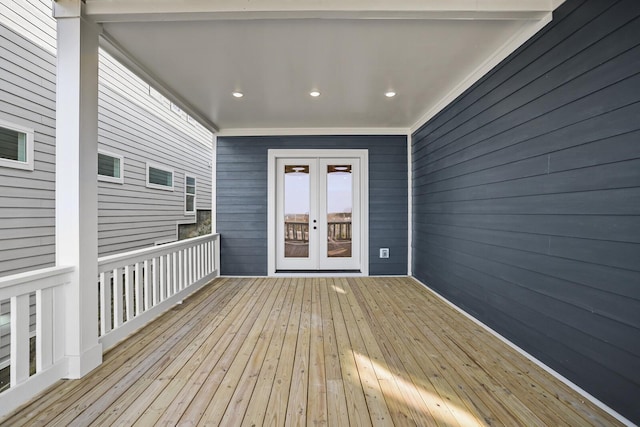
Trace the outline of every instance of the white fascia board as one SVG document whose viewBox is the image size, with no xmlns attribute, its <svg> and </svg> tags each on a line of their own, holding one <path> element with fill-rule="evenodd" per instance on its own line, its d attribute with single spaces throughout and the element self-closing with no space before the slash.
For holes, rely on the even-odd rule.
<svg viewBox="0 0 640 427">
<path fill-rule="evenodd" d="M 208 130 L 214 134 L 219 131 L 217 125 L 211 121 L 188 103 L 185 99 L 172 89 L 152 72 L 142 65 L 103 29 L 100 35 L 100 47 L 125 66 L 129 70 L 148 83 L 155 89 L 164 96 L 179 107 Z"/>
<path fill-rule="evenodd" d="M 349 19 L 537 19 L 551 11 L 558 0 L 351 0 L 309 0 L 293 2 L 289 0 L 210 0 L 156 0 L 152 2 L 145 0 L 86 0 L 86 14 L 97 22 L 129 22 L 179 20 L 246 19 L 289 19 L 312 18 Z"/>
</svg>

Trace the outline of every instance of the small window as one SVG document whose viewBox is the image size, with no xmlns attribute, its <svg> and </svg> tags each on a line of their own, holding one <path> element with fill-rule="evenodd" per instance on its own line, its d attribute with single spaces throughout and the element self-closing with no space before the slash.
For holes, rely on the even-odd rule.
<svg viewBox="0 0 640 427">
<path fill-rule="evenodd" d="M 124 167 L 124 160 L 123 156 L 101 150 L 98 150 L 98 180 L 103 181 L 124 184 L 124 178 L 123 173 Z"/>
<path fill-rule="evenodd" d="M 7 167 L 19 169 L 30 170 L 34 169 L 33 155 L 34 137 L 34 131 L 20 126 L 11 124 L 0 120 L 0 167 Z"/>
<path fill-rule="evenodd" d="M 185 175 L 185 214 L 195 214 L 196 204 L 196 178 L 191 176 Z"/>
<path fill-rule="evenodd" d="M 147 163 L 147 187 L 166 190 L 173 191 L 173 177 L 174 173 L 172 169 L 163 166 Z"/>
</svg>

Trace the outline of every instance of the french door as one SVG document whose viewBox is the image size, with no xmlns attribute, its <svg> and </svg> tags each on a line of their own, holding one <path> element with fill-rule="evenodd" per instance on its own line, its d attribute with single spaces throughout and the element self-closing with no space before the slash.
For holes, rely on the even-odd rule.
<svg viewBox="0 0 640 427">
<path fill-rule="evenodd" d="M 361 270 L 362 201 L 361 192 L 361 157 L 318 156 L 319 151 L 315 150 L 316 157 L 279 157 L 275 159 L 276 178 L 275 180 L 276 271 L 303 270 L 311 271 L 320 270 Z"/>
</svg>

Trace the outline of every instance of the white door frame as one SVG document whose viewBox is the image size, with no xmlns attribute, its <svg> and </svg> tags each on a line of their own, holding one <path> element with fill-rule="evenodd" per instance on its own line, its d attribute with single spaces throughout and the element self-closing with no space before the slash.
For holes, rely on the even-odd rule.
<svg viewBox="0 0 640 427">
<path fill-rule="evenodd" d="M 299 276 L 303 273 L 276 273 L 276 247 L 277 243 L 276 236 L 276 193 L 277 171 L 276 163 L 278 158 L 315 158 L 322 157 L 349 158 L 360 158 L 360 197 L 361 201 L 360 218 L 361 231 L 360 236 L 360 273 L 344 273 L 332 274 L 320 271 L 316 273 L 304 273 L 309 276 L 348 275 L 367 276 L 369 272 L 369 193 L 368 164 L 368 150 L 364 149 L 355 150 L 343 149 L 268 149 L 268 203 L 267 236 L 268 276 Z"/>
</svg>

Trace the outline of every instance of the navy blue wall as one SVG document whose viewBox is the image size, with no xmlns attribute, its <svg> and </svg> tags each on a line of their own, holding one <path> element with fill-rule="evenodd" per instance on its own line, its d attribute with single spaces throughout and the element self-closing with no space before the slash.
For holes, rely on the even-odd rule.
<svg viewBox="0 0 640 427">
<path fill-rule="evenodd" d="M 640 1 L 587 1 L 569 0 L 555 13 L 553 22 L 413 135 L 413 271 L 415 276 L 630 419 L 640 421 Z"/>
<path fill-rule="evenodd" d="M 369 149 L 369 244 L 370 252 L 369 275 L 407 275 L 408 191 L 407 136 L 316 136 L 288 137 L 217 137 L 217 229 L 221 236 L 221 275 L 267 275 L 267 157 L 269 149 Z M 389 247 L 391 255 L 389 259 L 378 259 L 379 247 Z"/>
</svg>

